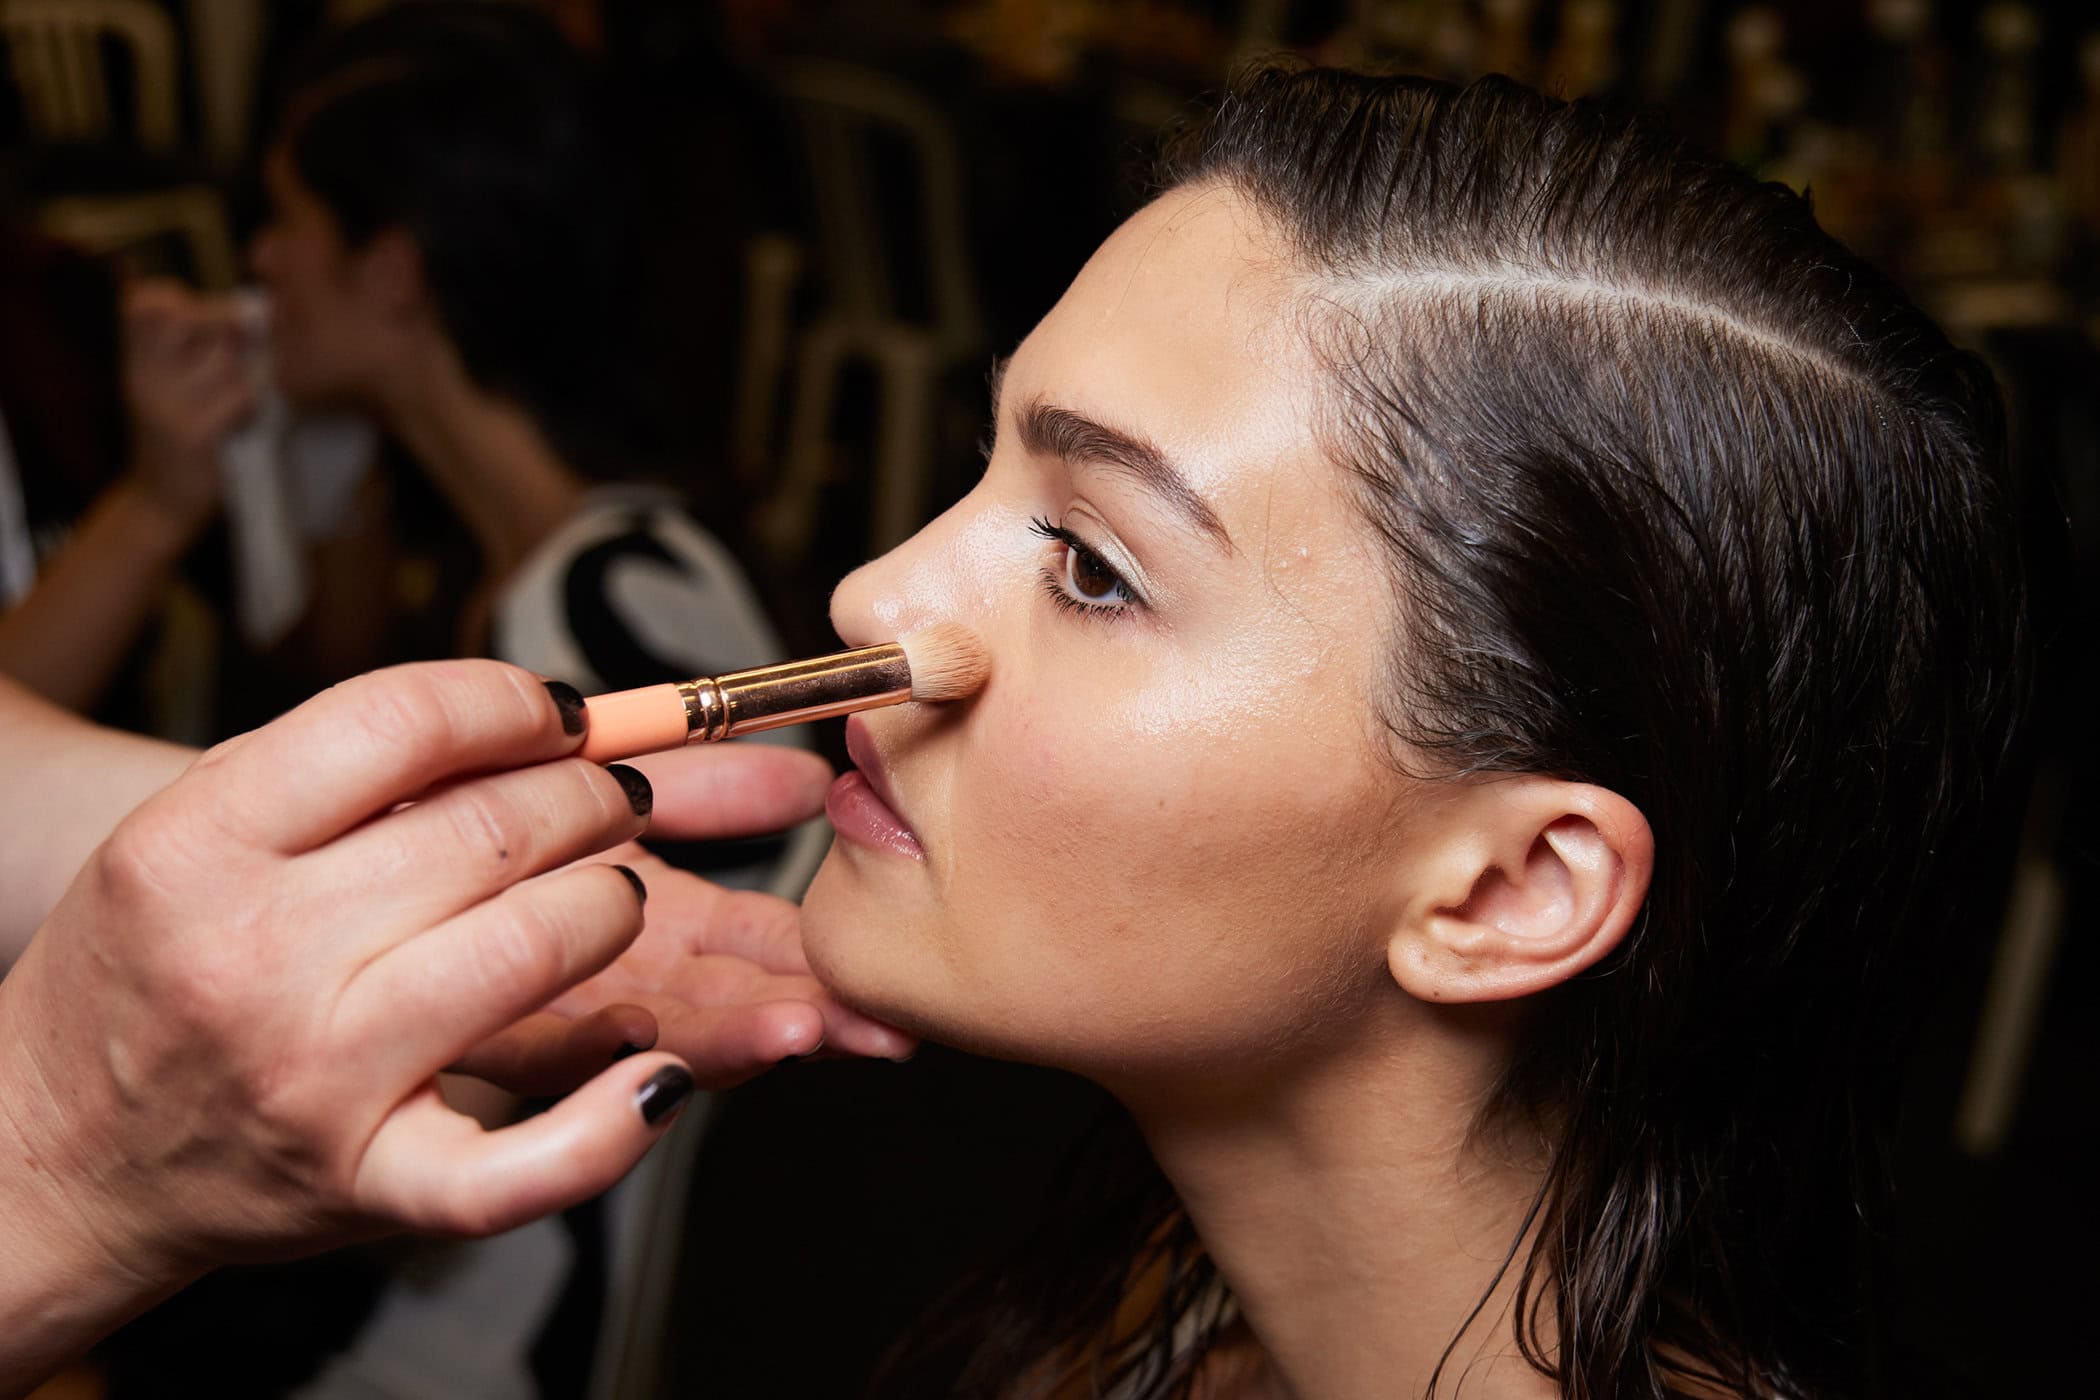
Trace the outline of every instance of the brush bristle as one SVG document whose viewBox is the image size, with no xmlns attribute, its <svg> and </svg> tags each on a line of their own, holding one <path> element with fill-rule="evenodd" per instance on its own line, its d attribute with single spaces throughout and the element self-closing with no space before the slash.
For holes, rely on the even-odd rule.
<svg viewBox="0 0 2100 1400">
<path fill-rule="evenodd" d="M 939 623 L 901 638 L 910 666 L 912 698 L 916 701 L 951 701 L 971 695 L 981 689 L 988 675 L 989 663 L 978 640 L 966 627 L 952 623 Z"/>
</svg>

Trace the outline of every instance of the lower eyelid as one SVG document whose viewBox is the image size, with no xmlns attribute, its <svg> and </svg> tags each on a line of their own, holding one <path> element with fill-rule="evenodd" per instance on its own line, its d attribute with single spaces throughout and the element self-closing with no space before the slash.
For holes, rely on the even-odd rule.
<svg viewBox="0 0 2100 1400">
<path fill-rule="evenodd" d="M 1070 612 L 1095 617 L 1112 617 L 1130 612 L 1133 605 L 1128 600 L 1112 604 L 1088 603 L 1072 596 L 1063 586 L 1061 580 L 1055 572 L 1046 568 L 1040 574 L 1043 588 L 1058 606 Z"/>
</svg>

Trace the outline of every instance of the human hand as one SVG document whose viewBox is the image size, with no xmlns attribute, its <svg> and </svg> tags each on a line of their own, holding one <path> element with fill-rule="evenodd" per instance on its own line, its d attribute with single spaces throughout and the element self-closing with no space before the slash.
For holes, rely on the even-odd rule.
<svg viewBox="0 0 2100 1400">
<path fill-rule="evenodd" d="M 591 858 L 625 864 L 643 877 L 649 894 L 643 932 L 611 965 L 468 1054 L 456 1068 L 533 1096 L 560 1092 L 602 1066 L 605 1047 L 598 1038 L 620 1025 L 637 1045 L 653 1044 L 685 1058 L 703 1086 L 730 1087 L 788 1058 L 815 1054 L 905 1058 L 916 1048 L 914 1039 L 841 1005 L 812 975 L 801 948 L 798 905 L 761 892 L 725 890 L 630 844 Z M 687 839 L 722 839 L 779 830 L 820 812 L 832 771 L 817 755 L 771 745 L 733 744 L 701 746 L 634 759 L 655 788 L 652 834 Z"/>
<path fill-rule="evenodd" d="M 402 667 L 338 685 L 269 726 L 215 749 L 132 815 L 92 857 L 0 988 L 0 1112 L 12 1153 L 0 1181 L 8 1228 L 0 1233 L 0 1320 L 81 1312 L 71 1325 L 87 1336 L 218 1262 L 301 1252 L 402 1227 L 469 1235 L 502 1230 L 605 1190 L 660 1134 L 692 1079 L 672 1055 L 648 1053 L 612 1066 L 547 1113 L 491 1133 L 444 1107 L 434 1083 L 439 1068 L 614 959 L 642 923 L 634 885 L 611 865 L 570 863 L 640 832 L 639 805 L 615 773 L 570 757 L 582 728 L 530 674 L 494 662 Z M 0 1391 L 25 1362 L 0 1341 Z M 9 1292 L 61 1280 L 31 1308 Z"/>
<path fill-rule="evenodd" d="M 166 517 L 187 529 L 199 528 L 217 506 L 221 490 L 220 444 L 255 411 L 256 389 L 249 336 L 233 301 L 205 297 L 170 279 L 152 279 L 130 284 L 123 295 L 122 389 L 133 429 L 132 481 Z"/>
</svg>

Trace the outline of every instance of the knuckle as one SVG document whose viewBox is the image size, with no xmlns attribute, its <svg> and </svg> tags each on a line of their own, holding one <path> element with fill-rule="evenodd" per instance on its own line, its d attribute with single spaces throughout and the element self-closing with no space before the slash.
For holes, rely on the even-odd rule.
<svg viewBox="0 0 2100 1400">
<path fill-rule="evenodd" d="M 455 789 L 444 798 L 453 841 L 457 846 L 485 857 L 493 865 L 528 869 L 538 843 L 533 823 L 517 805 L 483 784 L 471 784 Z"/>
<path fill-rule="evenodd" d="M 182 846 L 165 814 L 149 808 L 134 814 L 114 830 L 96 855 L 95 870 L 103 895 L 120 908 L 162 904 L 174 890 L 183 863 Z"/>
<path fill-rule="evenodd" d="M 492 907 L 492 916 L 479 934 L 476 947 L 481 979 L 499 995 L 526 995 L 554 991 L 566 966 L 562 921 L 547 908 L 544 901 L 528 896 L 505 898 Z"/>
<path fill-rule="evenodd" d="M 485 662 L 493 692 L 502 695 L 505 708 L 504 718 L 523 732 L 530 733 L 544 730 L 555 720 L 550 699 L 543 683 L 529 672 L 510 663 Z"/>
<path fill-rule="evenodd" d="M 159 883 L 157 840 L 144 818 L 135 818 L 118 826 L 98 852 L 95 864 L 97 878 L 110 894 L 125 902 L 124 897 L 134 891 L 154 889 Z"/>
<path fill-rule="evenodd" d="M 592 828 L 603 833 L 624 833 L 642 830 L 644 823 L 636 814 L 624 787 L 606 768 L 578 757 L 562 761 L 560 767 L 571 775 L 578 790 L 579 801 L 590 803 L 588 809 L 592 815 Z"/>
<path fill-rule="evenodd" d="M 373 738 L 397 750 L 406 744 L 420 762 L 440 759 L 478 739 L 484 741 L 501 736 L 519 740 L 548 729 L 555 719 L 545 692 L 520 668 L 484 659 L 421 663 L 377 672 L 345 684 L 357 688 L 351 708 L 353 721 Z"/>
<path fill-rule="evenodd" d="M 344 721 L 365 744 L 407 755 L 413 762 L 424 762 L 448 750 L 454 746 L 455 719 L 436 677 L 423 667 L 404 667 L 361 676 L 344 683 L 340 690 L 348 712 Z"/>
</svg>

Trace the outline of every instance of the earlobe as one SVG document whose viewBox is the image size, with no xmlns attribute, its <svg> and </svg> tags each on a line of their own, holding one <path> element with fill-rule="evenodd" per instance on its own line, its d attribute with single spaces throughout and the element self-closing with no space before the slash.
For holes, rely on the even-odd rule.
<svg viewBox="0 0 2100 1400">
<path fill-rule="evenodd" d="M 1451 813 L 1447 827 L 1453 834 L 1421 868 L 1424 884 L 1388 945 L 1388 968 L 1401 987 L 1420 1000 L 1449 1003 L 1506 1000 L 1535 994 L 1574 977 L 1606 956 L 1629 931 L 1645 899 L 1652 868 L 1652 834 L 1639 811 L 1619 795 L 1595 786 L 1541 778 L 1518 778 L 1480 785 Z"/>
</svg>

